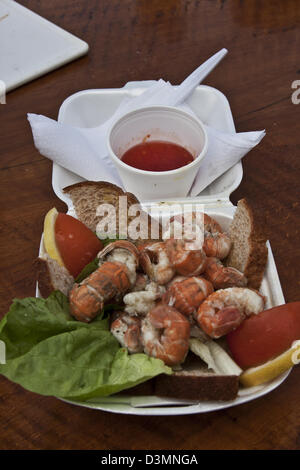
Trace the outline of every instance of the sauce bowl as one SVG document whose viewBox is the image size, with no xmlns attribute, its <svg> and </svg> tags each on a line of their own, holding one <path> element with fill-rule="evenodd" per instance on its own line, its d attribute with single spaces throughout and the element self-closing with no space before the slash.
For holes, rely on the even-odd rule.
<svg viewBox="0 0 300 470">
<path fill-rule="evenodd" d="M 207 134 L 201 121 L 178 108 L 166 106 L 153 106 L 142 108 L 128 113 L 116 121 L 108 132 L 107 145 L 110 157 L 117 169 L 126 191 L 133 193 L 142 201 L 187 196 L 198 171 L 201 171 L 201 162 L 207 152 Z M 137 169 L 124 163 L 121 158 L 128 149 L 142 142 L 148 141 L 156 140 L 172 142 L 181 146 L 188 150 L 193 156 L 193 162 L 174 170 L 156 172 Z"/>
</svg>

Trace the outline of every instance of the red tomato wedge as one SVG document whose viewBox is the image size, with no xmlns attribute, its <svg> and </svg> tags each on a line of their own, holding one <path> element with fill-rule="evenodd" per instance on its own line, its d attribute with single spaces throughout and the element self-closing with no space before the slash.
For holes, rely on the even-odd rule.
<svg viewBox="0 0 300 470">
<path fill-rule="evenodd" d="M 226 336 L 227 342 L 233 358 L 240 367 L 244 369 L 261 365 L 284 352 L 291 347 L 293 341 L 300 339 L 300 302 L 294 302 L 269 309 L 249 317 L 235 330 L 231 332 Z"/>
<path fill-rule="evenodd" d="M 69 215 L 60 212 L 57 216 L 55 224 L 55 240 L 61 256 L 66 267 L 72 275 L 76 278 L 85 266 L 94 259 L 99 251 L 103 248 L 103 244 L 91 230 L 80 221 Z"/>
</svg>

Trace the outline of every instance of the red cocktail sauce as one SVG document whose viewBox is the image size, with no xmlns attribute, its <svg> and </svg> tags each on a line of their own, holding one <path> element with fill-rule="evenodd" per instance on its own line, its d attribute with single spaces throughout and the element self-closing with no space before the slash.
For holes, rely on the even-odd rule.
<svg viewBox="0 0 300 470">
<path fill-rule="evenodd" d="M 143 142 L 132 147 L 125 152 L 121 158 L 122 162 L 137 169 L 148 171 L 159 172 L 173 170 L 184 166 L 190 163 L 194 160 L 192 154 L 180 145 L 165 141 L 146 141 L 148 142 Z"/>
</svg>

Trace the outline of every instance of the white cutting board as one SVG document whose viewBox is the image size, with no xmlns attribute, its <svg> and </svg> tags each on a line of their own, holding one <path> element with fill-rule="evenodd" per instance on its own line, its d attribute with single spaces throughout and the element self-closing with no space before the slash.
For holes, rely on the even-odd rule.
<svg viewBox="0 0 300 470">
<path fill-rule="evenodd" d="M 75 59 L 87 53 L 88 51 L 88 44 L 80 39 L 62 29 L 12 0 L 0 0 L 0 78 L 5 84 L 7 92 L 19 86 Z"/>
</svg>

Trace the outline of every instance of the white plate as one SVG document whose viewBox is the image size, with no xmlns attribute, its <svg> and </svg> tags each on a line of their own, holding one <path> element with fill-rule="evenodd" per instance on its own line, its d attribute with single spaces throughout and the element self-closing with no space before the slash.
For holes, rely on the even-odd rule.
<svg viewBox="0 0 300 470">
<path fill-rule="evenodd" d="M 258 398 L 272 391 L 282 383 L 288 375 L 289 371 L 270 383 L 257 387 L 240 390 L 237 398 L 229 402 L 203 402 L 199 403 L 181 400 L 164 399 L 156 397 L 142 397 L 118 396 L 95 399 L 85 402 L 80 402 L 69 400 L 63 400 L 76 405 L 116 413 L 140 415 L 177 415 L 203 413 L 235 406 Z M 60 108 L 58 121 L 81 127 L 94 127 L 105 121 L 115 110 L 124 96 L 141 94 L 144 89 L 153 82 L 136 82 L 128 83 L 123 89 L 93 90 L 80 91 L 66 99 Z M 238 163 L 216 180 L 196 198 L 186 198 L 172 201 L 181 204 L 205 204 L 205 212 L 212 216 L 220 223 L 224 230 L 228 229 L 236 208 L 229 202 L 229 196 L 239 185 L 243 175 L 241 163 Z M 189 100 L 189 104 L 193 110 L 204 123 L 224 131 L 235 132 L 234 124 L 229 104 L 225 96 L 219 91 L 213 88 L 201 85 L 195 91 Z M 270 244 L 268 242 L 268 262 L 260 291 L 268 298 L 267 308 L 285 303 Z M 52 178 L 53 189 L 58 197 L 68 204 L 68 214 L 75 215 L 71 200 L 61 191 L 64 187 L 82 180 L 83 179 L 54 163 Z M 144 208 L 148 209 L 151 202 L 143 204 Z"/>
<path fill-rule="evenodd" d="M 80 39 L 38 15 L 14 1 L 8 0 L 1 0 L 0 6 L 0 78 L 5 84 L 7 92 L 21 85 L 71 61 L 87 53 L 88 51 L 88 44 Z"/>
<path fill-rule="evenodd" d="M 220 402 L 214 401 L 197 403 L 197 402 L 172 399 L 164 399 L 156 397 L 143 397 L 117 396 L 94 399 L 86 402 L 81 402 L 69 400 L 64 400 L 69 403 L 99 410 L 125 414 L 144 415 L 179 415 L 209 412 L 234 406 L 256 399 L 268 393 L 276 388 L 285 380 L 289 373 L 288 371 L 270 383 L 256 387 L 244 389 L 240 389 L 238 396 L 235 400 L 226 402 Z M 272 252 L 269 242 L 268 243 L 268 260 L 261 288 L 261 293 L 267 297 L 266 309 L 285 303 Z M 220 203 L 215 205 L 209 204 L 203 207 L 205 211 L 219 222 L 224 230 L 228 230 L 231 221 L 236 208 L 229 203 Z M 68 213 L 71 215 L 76 215 L 70 203 Z M 143 205 L 146 211 L 150 203 L 146 203 Z M 43 245 L 41 242 L 40 254 L 43 254 Z"/>
</svg>

